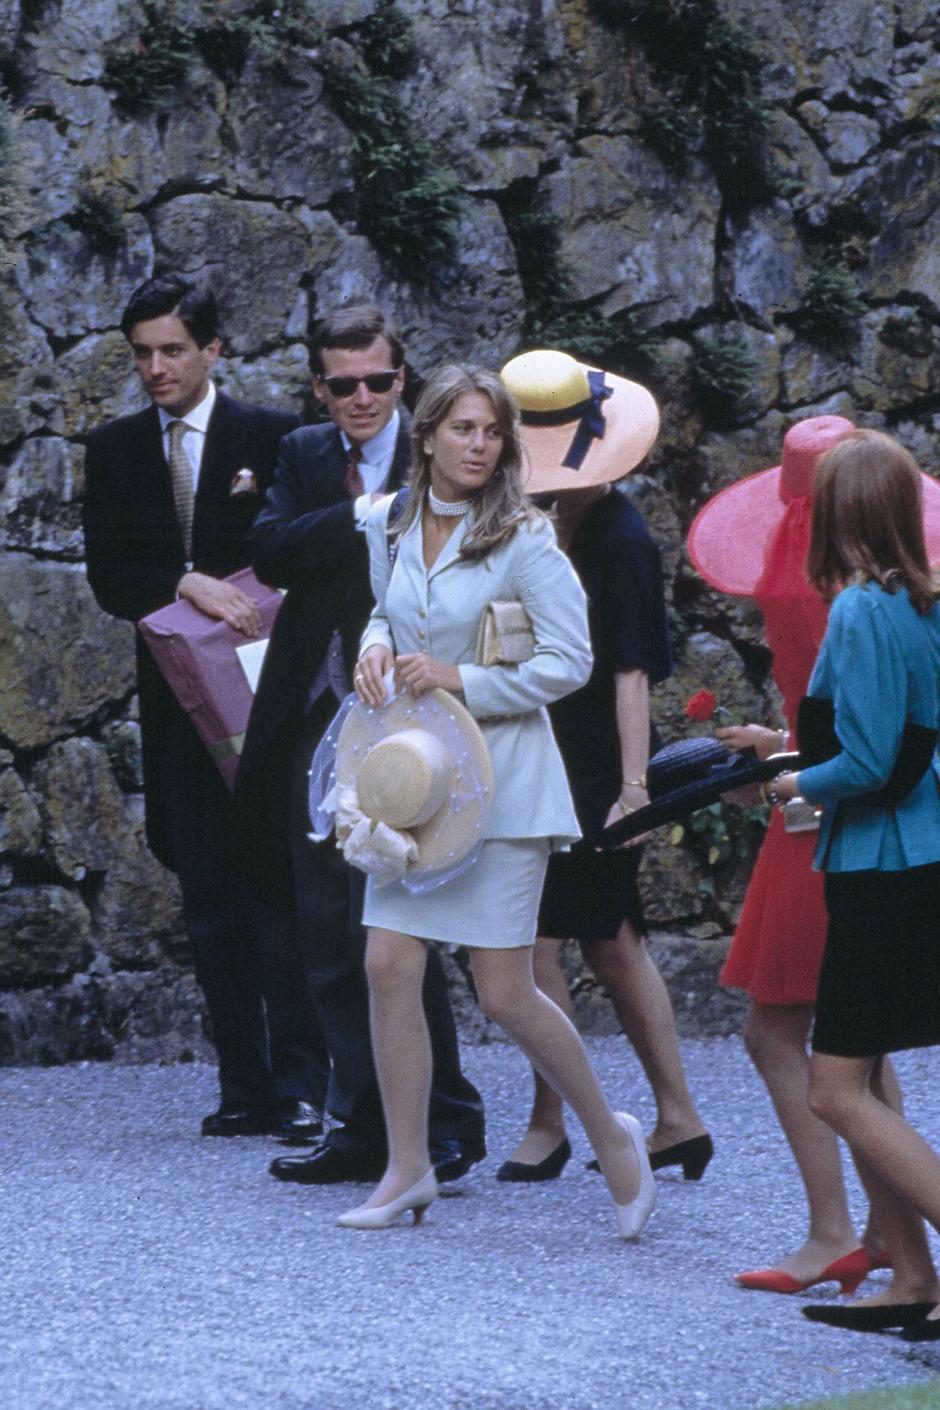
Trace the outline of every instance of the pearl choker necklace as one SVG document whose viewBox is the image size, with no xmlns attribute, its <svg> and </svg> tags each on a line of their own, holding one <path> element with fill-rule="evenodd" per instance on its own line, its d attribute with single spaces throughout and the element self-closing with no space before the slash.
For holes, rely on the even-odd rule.
<svg viewBox="0 0 940 1410">
<path fill-rule="evenodd" d="M 452 502 L 439 500 L 429 487 L 428 492 L 428 504 L 433 513 L 442 517 L 458 517 L 466 514 L 471 506 L 471 500 Z"/>
</svg>

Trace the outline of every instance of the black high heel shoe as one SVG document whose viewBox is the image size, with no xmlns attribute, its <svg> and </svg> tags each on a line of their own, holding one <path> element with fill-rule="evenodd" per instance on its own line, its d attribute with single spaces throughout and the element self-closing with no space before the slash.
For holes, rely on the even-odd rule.
<svg viewBox="0 0 940 1410">
<path fill-rule="evenodd" d="M 699 1181 L 713 1156 L 714 1149 L 712 1140 L 708 1132 L 649 1154 L 651 1169 L 655 1171 L 671 1165 L 682 1165 L 684 1180 Z M 586 1168 L 595 1171 L 599 1171 L 599 1163 L 595 1160 L 588 1162 Z"/>
<path fill-rule="evenodd" d="M 708 1133 L 700 1135 L 672 1145 L 656 1152 L 650 1152 L 650 1163 L 654 1171 L 671 1165 L 681 1165 L 684 1180 L 699 1181 L 713 1156 L 714 1150 L 712 1139 Z"/>
<path fill-rule="evenodd" d="M 524 1183 L 544 1182 L 559 1177 L 571 1156 L 571 1149 L 567 1136 L 550 1154 L 537 1164 L 532 1164 L 510 1160 L 503 1163 L 497 1171 L 496 1179 L 501 1182 Z"/>
</svg>

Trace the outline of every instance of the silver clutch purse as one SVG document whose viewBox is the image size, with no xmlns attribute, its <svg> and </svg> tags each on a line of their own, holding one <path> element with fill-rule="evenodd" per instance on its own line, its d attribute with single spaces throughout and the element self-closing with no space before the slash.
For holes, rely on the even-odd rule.
<svg viewBox="0 0 940 1410">
<path fill-rule="evenodd" d="M 796 833 L 819 830 L 821 809 L 800 796 L 786 802 L 782 808 L 785 832 Z"/>
</svg>

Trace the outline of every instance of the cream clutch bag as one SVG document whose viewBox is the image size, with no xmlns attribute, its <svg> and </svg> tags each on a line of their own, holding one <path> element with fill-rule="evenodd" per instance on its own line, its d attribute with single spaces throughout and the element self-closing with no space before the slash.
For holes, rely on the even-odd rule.
<svg viewBox="0 0 940 1410">
<path fill-rule="evenodd" d="M 531 622 L 521 602 L 514 601 L 491 601 L 482 613 L 477 639 L 475 660 L 478 665 L 488 666 L 496 664 L 517 664 L 531 659 L 534 654 L 535 643 Z"/>
</svg>

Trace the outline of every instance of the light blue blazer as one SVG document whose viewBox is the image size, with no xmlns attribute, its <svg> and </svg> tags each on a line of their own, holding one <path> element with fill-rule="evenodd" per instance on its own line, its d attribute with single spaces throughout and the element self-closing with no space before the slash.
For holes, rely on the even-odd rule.
<svg viewBox="0 0 940 1410">
<path fill-rule="evenodd" d="M 460 520 L 430 571 L 424 568 L 420 517 L 400 536 L 394 570 L 390 572 L 386 527 L 392 496 L 373 505 L 367 525 L 372 587 L 376 604 L 362 639 L 361 650 L 381 642 L 398 655 L 422 652 L 459 667 L 466 706 L 479 723 L 488 745 L 495 777 L 494 799 L 485 834 L 492 839 L 550 837 L 556 847 L 578 839 L 580 834 L 564 767 L 544 706 L 585 684 L 593 668 L 584 591 L 566 556 L 558 549 L 552 524 L 539 517 L 480 560 L 462 560 L 458 552 L 468 521 Z M 474 664 L 478 628 L 483 610 L 491 600 L 521 599 L 533 623 L 535 656 L 519 665 L 481 667 Z"/>
<path fill-rule="evenodd" d="M 824 807 L 814 862 L 815 868 L 833 872 L 876 869 L 890 871 L 919 866 L 940 860 L 940 764 L 935 753 L 933 764 L 911 793 L 894 808 L 880 807 L 863 796 L 881 788 L 891 773 L 907 720 L 934 729 L 940 724 L 940 604 L 920 617 L 902 587 L 892 594 L 873 583 L 845 588 L 833 602 L 827 630 L 808 686 L 809 694 L 834 701 L 835 729 L 843 750 L 828 762 L 799 771 L 799 790 L 808 800 Z"/>
</svg>

